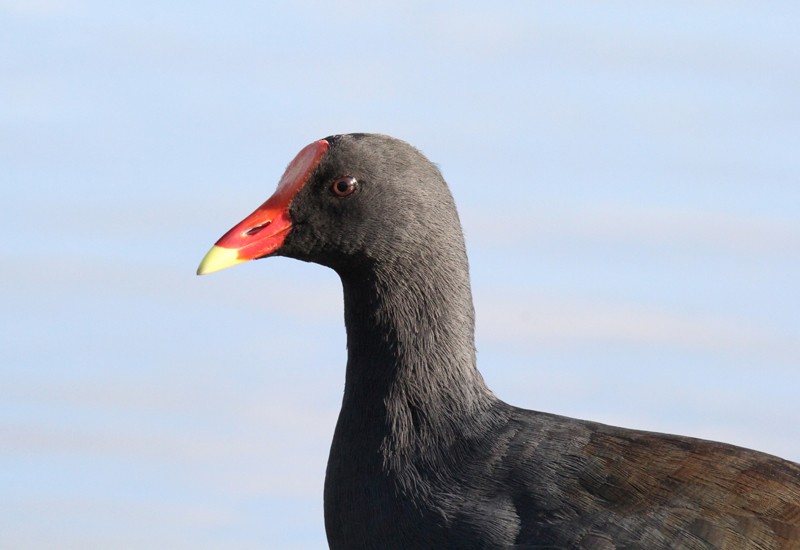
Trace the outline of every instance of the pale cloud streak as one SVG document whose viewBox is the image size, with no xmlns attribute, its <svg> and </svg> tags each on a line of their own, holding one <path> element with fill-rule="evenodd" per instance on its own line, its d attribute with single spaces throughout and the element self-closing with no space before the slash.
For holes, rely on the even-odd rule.
<svg viewBox="0 0 800 550">
<path fill-rule="evenodd" d="M 623 345 L 639 345 L 680 349 L 726 356 L 762 358 L 766 361 L 800 365 L 800 340 L 789 334 L 782 334 L 780 328 L 760 326 L 734 317 L 699 312 L 683 313 L 671 310 L 665 306 L 657 307 L 583 299 L 556 298 L 532 293 L 521 295 L 495 289 L 483 292 L 476 305 L 479 327 L 483 336 L 499 342 L 525 348 L 568 348 L 599 343 Z"/>
<path fill-rule="evenodd" d="M 35 16 L 55 16 L 64 14 L 74 10 L 79 4 L 72 0 L 0 0 L 0 11 L 5 11 L 24 15 Z"/>
<path fill-rule="evenodd" d="M 471 238 L 480 243 L 507 246 L 528 242 L 562 238 L 579 238 L 587 242 L 606 242 L 636 244 L 648 247 L 657 247 L 695 249 L 713 249 L 740 254 L 756 256 L 767 254 L 790 254 L 800 250 L 800 224 L 797 220 L 728 212 L 703 210 L 647 204 L 634 205 L 607 203 L 587 205 L 553 205 L 547 210 L 535 207 L 527 211 L 524 217 L 508 218 L 499 213 L 469 210 L 464 213 L 465 225 Z M 482 224 L 481 219 L 503 219 L 503 224 Z M 470 226 L 480 227 L 481 231 L 470 231 Z"/>
</svg>

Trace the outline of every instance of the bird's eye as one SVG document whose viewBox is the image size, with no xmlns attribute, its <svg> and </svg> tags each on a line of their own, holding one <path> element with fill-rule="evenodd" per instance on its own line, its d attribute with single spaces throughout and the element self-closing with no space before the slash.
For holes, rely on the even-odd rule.
<svg viewBox="0 0 800 550">
<path fill-rule="evenodd" d="M 353 177 L 347 176 L 336 179 L 331 186 L 331 190 L 337 197 L 346 197 L 352 194 L 357 189 L 357 180 Z"/>
</svg>

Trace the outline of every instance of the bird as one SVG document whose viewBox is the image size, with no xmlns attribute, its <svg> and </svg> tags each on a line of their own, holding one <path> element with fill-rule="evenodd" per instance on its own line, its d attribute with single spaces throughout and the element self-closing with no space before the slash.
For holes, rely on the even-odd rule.
<svg viewBox="0 0 800 550">
<path fill-rule="evenodd" d="M 689 549 L 800 549 L 800 464 L 754 450 L 696 438 L 622 428 L 513 406 L 493 395 L 476 366 L 474 314 L 465 242 L 454 199 L 439 169 L 411 144 L 382 134 L 356 133 L 333 135 L 309 144 L 290 162 L 272 197 L 220 238 L 203 259 L 197 271 L 201 275 L 254 259 L 280 255 L 329 267 L 338 274 L 342 285 L 347 344 L 347 359 L 341 408 L 333 435 L 324 484 L 324 518 L 328 545 L 333 549 Z"/>
</svg>

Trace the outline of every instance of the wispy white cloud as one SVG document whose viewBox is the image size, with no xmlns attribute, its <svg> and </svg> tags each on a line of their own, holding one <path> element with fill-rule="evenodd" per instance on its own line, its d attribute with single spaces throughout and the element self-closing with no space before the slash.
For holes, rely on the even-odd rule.
<svg viewBox="0 0 800 550">
<path fill-rule="evenodd" d="M 0 11 L 6 11 L 25 15 L 44 16 L 49 16 L 58 15 L 69 12 L 80 4 L 74 0 L 0 0 Z"/>
<path fill-rule="evenodd" d="M 479 327 L 483 336 L 517 346 L 534 346 L 539 349 L 603 343 L 654 346 L 740 357 L 744 355 L 789 364 L 800 364 L 800 340 L 794 335 L 781 333 L 780 328 L 758 325 L 732 317 L 699 312 L 687 313 L 672 311 L 666 306 L 657 307 L 583 299 L 557 298 L 529 293 L 523 295 L 495 290 L 482 293 L 476 305 Z"/>
<path fill-rule="evenodd" d="M 508 217 L 499 212 L 477 212 L 469 209 L 464 212 L 465 224 L 470 237 L 481 243 L 490 242 L 494 245 L 514 246 L 522 242 L 538 241 L 561 238 L 579 238 L 591 242 L 616 243 L 675 248 L 700 249 L 712 248 L 730 252 L 752 255 L 793 253 L 800 249 L 800 221 L 755 215 L 739 215 L 733 213 L 642 204 L 632 205 L 607 203 L 588 205 L 562 205 L 558 210 L 535 208 L 528 210 L 524 217 Z M 502 219 L 503 223 L 495 224 L 481 223 L 487 219 Z M 481 227 L 480 231 L 469 231 L 470 226 Z"/>
</svg>

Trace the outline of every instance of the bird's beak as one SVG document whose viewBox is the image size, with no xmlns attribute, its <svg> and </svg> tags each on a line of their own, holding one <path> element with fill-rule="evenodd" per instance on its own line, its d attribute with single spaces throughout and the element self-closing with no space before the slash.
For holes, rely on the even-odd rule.
<svg viewBox="0 0 800 550">
<path fill-rule="evenodd" d="M 294 198 L 310 177 L 329 148 L 329 143 L 323 139 L 304 147 L 289 165 L 281 179 L 275 192 L 265 203 L 221 237 L 205 256 L 198 267 L 197 274 L 202 275 L 236 265 L 250 260 L 264 257 L 277 251 L 282 245 L 292 226 L 289 208 Z"/>
</svg>

